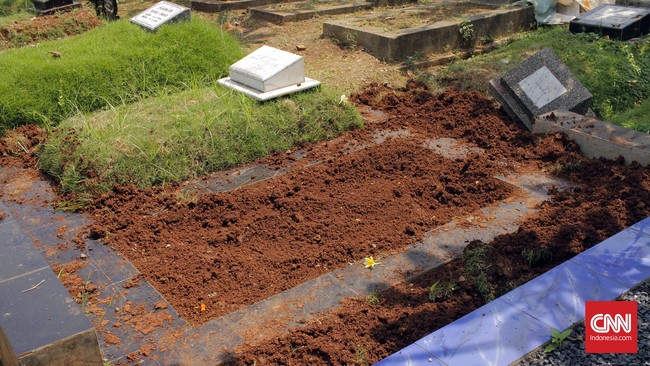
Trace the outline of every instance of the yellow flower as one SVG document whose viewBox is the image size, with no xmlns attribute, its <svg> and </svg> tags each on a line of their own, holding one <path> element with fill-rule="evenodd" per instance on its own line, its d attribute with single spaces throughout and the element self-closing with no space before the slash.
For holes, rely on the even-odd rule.
<svg viewBox="0 0 650 366">
<path fill-rule="evenodd" d="M 381 264 L 380 262 L 375 261 L 373 257 L 372 256 L 368 258 L 365 258 L 364 260 L 364 264 L 365 268 L 370 269 L 371 269 L 375 266 Z"/>
<path fill-rule="evenodd" d="M 200 306 L 200 311 L 203 312 L 207 310 L 207 306 L 203 303 L 201 303 Z"/>
</svg>

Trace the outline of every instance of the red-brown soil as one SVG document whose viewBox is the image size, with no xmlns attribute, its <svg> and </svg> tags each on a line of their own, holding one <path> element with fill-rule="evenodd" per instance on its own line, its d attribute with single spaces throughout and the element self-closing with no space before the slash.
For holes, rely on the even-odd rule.
<svg viewBox="0 0 650 366">
<path fill-rule="evenodd" d="M 100 25 L 101 22 L 94 13 L 86 9 L 81 9 L 69 12 L 59 13 L 51 15 L 35 17 L 26 19 L 18 19 L 9 24 L 0 27 L 0 49 L 6 48 L 17 47 L 44 41 L 82 33 Z M 57 57 L 54 53 L 52 57 Z"/>
<path fill-rule="evenodd" d="M 519 128 L 508 123 L 488 100 L 481 94 L 451 91 L 437 97 L 418 87 L 399 99 L 396 92 L 377 86 L 375 92 L 388 93 L 381 103 L 387 111 L 401 109 L 392 118 L 352 133 L 333 143 L 324 143 L 308 149 L 308 158 L 288 174 L 227 193 L 220 193 L 180 200 L 173 187 L 139 190 L 134 187 L 120 187 L 97 201 L 91 235 L 120 250 L 173 305 L 180 314 L 194 323 L 200 323 L 237 310 L 308 280 L 369 256 L 385 256 L 396 253 L 435 227 L 507 197 L 512 191 L 511 187 L 493 178 L 498 173 L 512 169 L 506 159 L 513 155 L 527 154 L 532 159 L 554 157 L 563 146 L 551 138 L 543 144 L 528 135 L 519 136 Z M 471 160 L 448 160 L 422 145 L 428 140 L 439 136 L 457 137 L 470 144 L 483 147 L 488 153 L 477 155 Z M 354 141 L 357 146 L 372 139 L 373 133 L 385 130 L 409 129 L 409 138 L 397 138 L 347 154 L 339 153 L 341 146 Z M 324 163 L 307 166 L 315 157 L 324 159 Z M 206 311 L 201 311 L 200 304 L 206 304 Z"/>
<path fill-rule="evenodd" d="M 410 283 L 397 284 L 378 295 L 379 303 L 375 304 L 364 298 L 344 300 L 341 306 L 327 314 L 312 320 L 304 327 L 260 345 L 247 345 L 236 351 L 234 364 L 249 365 L 291 365 L 314 364 L 345 365 L 373 363 L 477 308 L 490 299 L 500 295 L 544 272 L 632 224 L 650 215 L 650 169 L 634 164 L 626 166 L 619 162 L 583 159 L 573 164 L 554 165 L 555 172 L 573 184 L 571 188 L 552 191 L 550 200 L 542 204 L 538 213 L 526 220 L 516 233 L 501 236 L 490 243 L 475 242 L 468 245 L 462 257 L 421 276 Z M 564 136 L 558 135 L 544 139 L 559 156 L 565 155 L 575 158 L 573 147 L 566 143 Z M 439 297 L 435 302 L 429 299 L 429 289 L 436 281 L 454 283 L 456 289 L 448 296 Z M 398 105 L 389 113 L 394 116 L 417 118 L 414 113 Z M 400 104 L 413 100 L 408 92 L 400 96 Z M 487 285 L 487 291 L 478 289 L 481 277 Z M 510 136 L 526 137 L 529 133 L 520 131 Z M 498 125 L 493 125 L 495 134 L 503 128 Z M 535 144 L 531 144 L 529 156 L 536 150 Z M 539 253 L 525 258 L 524 253 Z M 478 258 L 480 266 L 471 263 Z"/>
</svg>

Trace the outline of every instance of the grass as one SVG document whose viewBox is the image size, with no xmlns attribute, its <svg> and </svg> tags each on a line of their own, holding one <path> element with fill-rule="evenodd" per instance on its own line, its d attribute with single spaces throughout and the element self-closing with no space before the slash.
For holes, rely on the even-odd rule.
<svg viewBox="0 0 650 366">
<path fill-rule="evenodd" d="M 226 74 L 229 66 L 244 55 L 235 39 L 226 32 L 197 18 L 189 22 L 171 26 L 164 26 L 155 33 L 147 32 L 125 20 L 111 23 L 78 36 L 43 43 L 37 46 L 0 52 L 0 69 L 2 73 L 0 80 L 0 135 L 7 129 L 33 122 L 43 125 L 54 125 L 72 115 L 136 101 L 146 97 L 173 92 L 196 85 L 209 85 L 216 79 Z M 58 51 L 62 57 L 54 58 L 49 51 Z"/>
<path fill-rule="evenodd" d="M 486 301 L 489 302 L 495 298 L 495 290 L 494 286 L 490 281 L 488 272 L 491 268 L 491 264 L 489 256 L 489 252 L 490 248 L 486 245 L 482 243 L 475 243 L 467 246 L 464 251 L 462 257 L 463 268 L 465 276 L 473 282 L 476 288 Z"/>
<path fill-rule="evenodd" d="M 357 110 L 347 103 L 339 104 L 339 94 L 323 88 L 319 88 L 263 103 L 259 103 L 229 89 L 216 85 L 209 88 L 195 88 L 185 92 L 151 98 L 137 103 L 92 114 L 82 114 L 64 121 L 53 131 L 49 140 L 43 146 L 39 154 L 39 166 L 58 180 L 64 192 L 73 192 L 89 195 L 106 191 L 116 184 L 134 184 L 143 187 L 190 179 L 211 171 L 231 167 L 279 151 L 284 151 L 297 144 L 331 138 L 350 128 L 362 126 L 362 121 Z"/>
<path fill-rule="evenodd" d="M 2 17 L 15 14 L 17 13 L 24 12 L 29 8 L 33 7 L 33 3 L 29 0 L 0 0 L 0 16 Z"/>
<path fill-rule="evenodd" d="M 566 26 L 543 27 L 534 32 L 521 33 L 510 43 L 492 52 L 454 63 L 442 71 L 435 80 L 433 86 L 442 87 L 450 85 L 465 89 L 487 92 L 487 84 L 489 80 L 500 76 L 520 64 L 523 60 L 537 51 L 547 47 L 551 48 L 593 95 L 593 108 L 600 119 L 611 121 L 642 131 L 650 129 L 650 105 L 648 101 L 650 97 L 650 39 L 639 42 L 623 42 L 608 40 L 593 34 L 574 34 L 569 32 Z"/>
</svg>

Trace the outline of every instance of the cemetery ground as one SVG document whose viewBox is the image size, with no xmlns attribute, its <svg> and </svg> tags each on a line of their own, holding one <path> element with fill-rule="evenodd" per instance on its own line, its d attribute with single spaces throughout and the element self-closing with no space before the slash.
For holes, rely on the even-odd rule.
<svg viewBox="0 0 650 366">
<path fill-rule="evenodd" d="M 342 46 L 319 36 L 318 19 L 280 26 L 250 20 L 243 12 L 216 15 L 194 14 L 220 23 L 252 50 L 263 43 L 293 51 L 296 45 L 305 45 L 306 73 L 329 87 L 257 107 L 253 102 L 210 85 L 164 86 L 164 93 L 143 88 L 142 95 L 95 113 L 77 116 L 65 109 L 52 109 L 61 124 L 26 125 L 10 131 L 17 123 L 9 123 L 0 143 L 3 166 L 16 169 L 18 178 L 4 174 L 2 183 L 15 188 L 14 180 L 42 180 L 38 166 L 49 172 L 60 196 L 46 204 L 80 211 L 92 222 L 80 232 L 57 232 L 61 244 L 45 251 L 55 271 L 94 323 L 104 349 L 111 349 L 114 364 L 179 362 L 227 358 L 234 364 L 366 364 L 375 362 L 540 274 L 650 214 L 650 170 L 633 163 L 585 159 L 565 135 L 536 136 L 510 121 L 484 93 L 488 80 L 506 71 L 540 48 L 552 47 L 595 96 L 594 109 L 599 116 L 645 131 L 650 130 L 649 109 L 648 41 L 628 44 L 569 34 L 561 27 L 519 35 L 491 53 L 445 67 L 432 66 L 419 55 L 402 66 L 378 61 L 353 45 Z M 223 348 L 198 350 L 183 330 L 202 327 L 300 285 L 350 268 L 355 276 L 339 278 L 341 287 L 306 302 L 282 303 L 275 311 L 305 307 L 345 294 L 339 305 L 325 312 L 304 313 L 304 318 L 268 319 L 252 311 L 234 330 L 243 340 L 234 349 L 225 341 Z M 385 263 L 428 235 L 444 235 L 450 224 L 479 230 L 507 226 L 484 209 L 520 201 L 528 211 L 516 220 L 519 227 L 487 240 L 474 240 L 442 266 L 397 274 L 401 280 L 379 284 L 371 281 Z M 169 304 L 128 303 L 116 310 L 109 288 L 95 285 L 83 270 L 97 245 L 115 248 L 141 273 L 119 284 L 118 292 L 152 284 Z M 205 165 L 218 153 L 199 155 L 171 153 L 188 144 L 201 145 L 202 141 L 189 140 L 174 123 L 164 126 L 169 116 L 197 127 L 187 136 L 200 132 L 201 121 L 188 117 L 209 115 L 220 102 L 243 113 L 234 117 L 229 136 L 238 142 L 221 165 Z M 530 175 L 552 180 L 545 199 L 531 199 L 516 178 Z M 37 199 L 24 199 L 22 189 L 1 190 L 0 198 L 18 205 L 42 205 Z M 75 37 L 33 48 L 42 51 L 73 50 Z M 141 130 L 138 141 L 151 141 L 138 155 L 128 137 Z M 150 3 L 125 3 L 123 19 Z M 371 256 L 381 264 L 372 269 L 363 269 L 363 259 Z M 276 145 L 259 137 L 275 133 L 282 137 Z M 265 129 L 279 115 L 287 124 Z M 354 283 L 366 281 L 375 285 L 353 291 Z M 102 166 L 96 154 L 105 154 L 110 163 Z M 164 163 L 169 169 L 144 169 Z M 251 147 L 242 141 L 256 135 Z M 228 173 L 208 171 L 233 167 Z M 344 92 L 351 101 L 338 99 Z M 154 150 L 155 142 L 166 149 Z"/>
</svg>

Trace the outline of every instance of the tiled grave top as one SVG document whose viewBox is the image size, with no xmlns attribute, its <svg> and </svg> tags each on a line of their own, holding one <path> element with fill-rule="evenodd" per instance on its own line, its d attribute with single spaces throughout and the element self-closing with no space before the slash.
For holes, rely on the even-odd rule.
<svg viewBox="0 0 650 366">
<path fill-rule="evenodd" d="M 527 114 L 531 117 L 560 108 L 575 110 L 571 106 L 581 106 L 590 100 L 592 96 L 583 85 L 556 56 L 550 49 L 543 49 L 527 59 L 514 69 L 506 73 L 502 78 L 502 84 L 519 98 L 525 107 Z"/>
<path fill-rule="evenodd" d="M 590 158 L 597 158 L 604 157 L 611 160 L 615 160 L 620 156 L 624 157 L 626 163 L 637 162 L 643 165 L 650 165 L 650 135 L 609 123 L 567 111 L 557 110 L 536 117 L 533 127 L 533 133 L 563 132 L 575 141 L 580 147 L 582 154 Z"/>
<path fill-rule="evenodd" d="M 639 20 L 641 18 L 650 14 L 650 9 L 644 8 L 607 4 L 603 4 L 583 14 L 573 21 L 583 24 L 586 24 L 603 27 L 620 28 L 624 28 Z"/>
<path fill-rule="evenodd" d="M 550 328 L 566 329 L 584 318 L 586 301 L 605 301 L 612 300 L 650 277 L 650 216 L 564 263 L 448 325 L 434 332 L 376 364 L 382 366 L 431 364 L 436 365 L 508 365 L 550 340 Z"/>
<path fill-rule="evenodd" d="M 72 364 L 101 365 L 102 359 L 97 340 L 95 329 L 54 273 L 39 251 L 35 248 L 31 239 L 27 237 L 15 215 L 4 203 L 0 203 L 0 210 L 6 217 L 0 221 L 0 295 L 0 358 L 7 365 L 19 364 L 24 365 L 40 364 L 57 365 Z"/>
<path fill-rule="evenodd" d="M 141 26 L 146 29 L 154 31 L 164 24 L 172 21 L 189 20 L 190 16 L 190 9 L 167 1 L 161 1 L 130 19 L 130 21 Z"/>
</svg>

